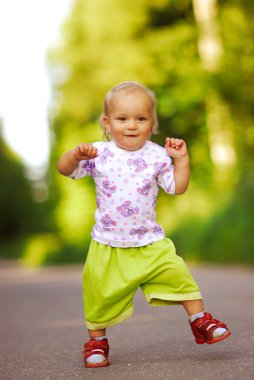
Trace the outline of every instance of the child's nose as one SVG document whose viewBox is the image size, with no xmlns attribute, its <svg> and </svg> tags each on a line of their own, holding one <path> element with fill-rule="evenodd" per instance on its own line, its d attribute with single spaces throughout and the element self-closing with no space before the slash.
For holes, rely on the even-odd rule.
<svg viewBox="0 0 254 380">
<path fill-rule="evenodd" d="M 132 129 L 130 130 L 136 129 L 136 121 L 134 120 L 130 120 L 128 124 L 128 129 Z"/>
</svg>

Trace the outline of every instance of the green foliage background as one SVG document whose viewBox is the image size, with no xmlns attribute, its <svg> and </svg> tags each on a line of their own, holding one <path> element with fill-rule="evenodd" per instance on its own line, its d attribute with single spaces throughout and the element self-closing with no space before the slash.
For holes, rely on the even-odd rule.
<svg viewBox="0 0 254 380">
<path fill-rule="evenodd" d="M 40 226 L 33 222 L 34 205 L 31 200 L 26 216 L 29 229 L 18 231 L 8 226 L 15 241 L 19 243 L 21 231 L 25 242 L 16 257 L 22 256 L 24 262 L 35 265 L 63 262 L 83 262 L 89 244 L 95 206 L 94 186 L 90 177 L 76 182 L 61 176 L 56 172 L 56 164 L 60 155 L 82 141 L 91 142 L 101 140 L 102 136 L 98 121 L 105 93 L 116 83 L 127 80 L 139 81 L 152 88 L 157 94 L 160 133 L 152 139 L 163 146 L 166 135 L 184 138 L 188 143 L 192 168 L 191 184 L 185 195 L 173 197 L 160 193 L 157 211 L 158 220 L 164 227 L 168 237 L 174 240 L 179 254 L 189 260 L 233 263 L 254 264 L 252 251 L 254 247 L 252 194 L 254 189 L 253 157 L 254 137 L 254 85 L 254 42 L 254 4 L 245 0 L 217 1 L 217 12 L 212 19 L 222 50 L 217 66 L 211 70 L 204 66 L 198 47 L 203 32 L 198 23 L 191 0 L 158 0 L 154 2 L 146 0 L 127 1 L 106 0 L 73 0 L 72 10 L 63 26 L 61 42 L 48 53 L 49 70 L 52 80 L 53 96 L 50 110 L 51 130 L 51 154 L 47 177 L 50 197 L 40 205 Z M 220 143 L 228 148 L 225 160 L 221 162 L 214 156 L 216 137 L 221 137 Z M 2 235 L 3 244 L 10 240 L 4 229 Z M 19 224 L 24 216 L 16 214 Z"/>
</svg>

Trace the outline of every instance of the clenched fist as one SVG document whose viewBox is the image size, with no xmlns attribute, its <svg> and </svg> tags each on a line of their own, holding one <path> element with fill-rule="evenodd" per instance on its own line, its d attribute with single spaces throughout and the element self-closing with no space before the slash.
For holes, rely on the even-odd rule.
<svg viewBox="0 0 254 380">
<path fill-rule="evenodd" d="M 85 160 L 89 160 L 98 156 L 97 150 L 92 144 L 86 143 L 81 143 L 73 150 L 73 154 L 76 160 L 78 161 Z"/>
</svg>

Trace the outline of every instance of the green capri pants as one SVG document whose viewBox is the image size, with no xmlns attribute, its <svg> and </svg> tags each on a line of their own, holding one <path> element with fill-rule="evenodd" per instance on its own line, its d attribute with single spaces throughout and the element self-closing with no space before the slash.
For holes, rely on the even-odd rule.
<svg viewBox="0 0 254 380">
<path fill-rule="evenodd" d="M 133 298 L 139 287 L 141 288 L 147 302 L 153 306 L 160 306 L 180 304 L 184 301 L 191 300 L 202 299 L 198 286 L 189 271 L 188 268 L 182 258 L 176 254 L 173 242 L 166 238 L 155 242 L 146 246 L 126 248 L 113 247 L 104 245 L 92 240 L 90 246 L 83 273 L 83 294 L 86 324 L 88 329 L 93 330 L 103 329 L 121 322 L 132 315 L 134 310 L 133 303 Z"/>
</svg>

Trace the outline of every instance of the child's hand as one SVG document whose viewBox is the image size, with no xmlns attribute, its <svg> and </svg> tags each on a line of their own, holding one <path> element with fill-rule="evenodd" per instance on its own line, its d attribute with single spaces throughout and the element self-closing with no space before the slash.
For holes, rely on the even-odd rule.
<svg viewBox="0 0 254 380">
<path fill-rule="evenodd" d="M 98 156 L 97 149 L 91 144 L 85 143 L 81 143 L 75 148 L 73 152 L 74 156 L 77 161 L 85 160 L 89 160 Z"/>
<path fill-rule="evenodd" d="M 188 155 L 187 146 L 184 140 L 180 139 L 167 137 L 166 140 L 165 148 L 167 151 L 168 155 L 175 159 L 180 158 L 182 158 Z"/>
</svg>

